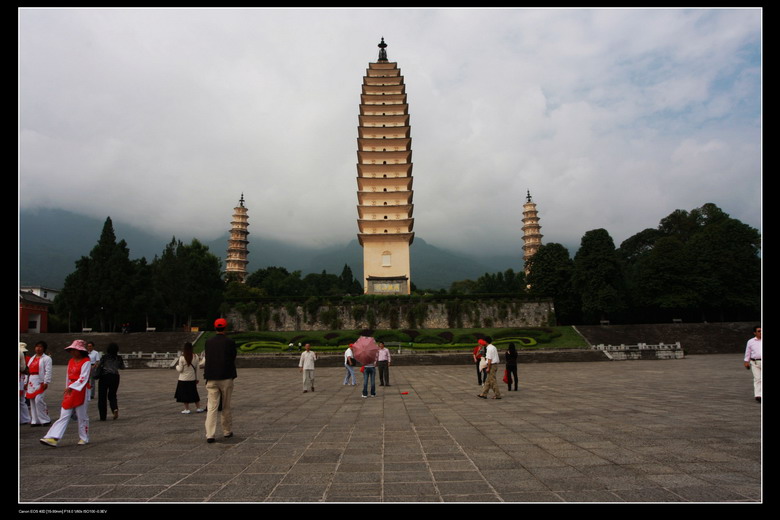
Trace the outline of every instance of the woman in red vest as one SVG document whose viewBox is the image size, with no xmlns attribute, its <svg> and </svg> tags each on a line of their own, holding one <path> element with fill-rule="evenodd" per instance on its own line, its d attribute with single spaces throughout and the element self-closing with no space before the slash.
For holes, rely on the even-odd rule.
<svg viewBox="0 0 780 520">
<path fill-rule="evenodd" d="M 68 364 L 66 389 L 64 393 L 60 417 L 51 427 L 45 436 L 39 441 L 45 445 L 56 447 L 59 441 L 64 434 L 74 412 L 78 418 L 79 438 L 78 445 L 89 444 L 89 420 L 87 411 L 89 382 L 91 367 L 85 340 L 76 340 L 65 349 L 71 351 L 71 359 Z"/>
</svg>

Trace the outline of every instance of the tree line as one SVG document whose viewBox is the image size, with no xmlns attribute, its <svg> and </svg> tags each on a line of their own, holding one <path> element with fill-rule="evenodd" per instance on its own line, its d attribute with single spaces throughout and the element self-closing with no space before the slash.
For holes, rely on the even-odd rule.
<svg viewBox="0 0 780 520">
<path fill-rule="evenodd" d="M 240 283 L 233 276 L 224 277 L 221 259 L 210 252 L 208 247 L 195 238 L 188 245 L 173 237 L 162 252 L 149 262 L 144 258 L 131 260 L 125 240 L 117 241 L 112 222 L 109 216 L 105 222 L 98 241 L 89 254 L 76 261 L 74 271 L 66 277 L 63 287 L 55 300 L 55 313 L 51 320 L 52 328 L 71 331 L 86 328 L 101 331 L 144 330 L 148 327 L 176 330 L 189 329 L 194 326 L 208 327 L 213 320 L 224 313 L 226 302 L 262 297 L 323 296 L 354 294 L 362 294 L 362 288 L 346 264 L 340 276 L 324 272 L 303 277 L 300 271 L 288 272 L 284 267 L 270 267 L 258 270 L 247 277 L 246 283 Z"/>
<path fill-rule="evenodd" d="M 553 298 L 559 324 L 598 323 L 603 320 L 627 323 L 666 322 L 678 318 L 688 321 L 738 321 L 759 319 L 761 303 L 761 236 L 757 230 L 731 217 L 715 205 L 710 203 L 690 211 L 677 210 L 661 220 L 657 228 L 644 229 L 617 246 L 605 228 L 585 232 L 574 258 L 561 243 L 543 244 L 529 262 L 529 274 L 511 269 L 451 283 L 449 291 L 412 290 L 414 295 L 439 294 L 477 299 L 481 294 Z M 235 302 L 263 298 L 297 298 L 355 296 L 363 294 L 362 287 L 347 264 L 340 274 L 290 272 L 283 267 L 265 267 L 250 274 L 243 283 L 223 274 L 221 260 L 196 238 L 188 245 L 173 237 L 161 254 L 148 263 L 145 258 L 130 260 L 126 241 L 117 241 L 110 217 L 106 221 L 96 246 L 76 263 L 55 302 L 54 326 L 63 329 L 88 327 L 103 331 L 120 331 L 128 322 L 134 331 L 148 326 L 174 329 L 206 326 Z"/>
<path fill-rule="evenodd" d="M 628 238 L 616 248 L 606 229 L 589 230 L 582 238 L 579 249 L 572 259 L 566 248 L 556 243 L 544 244 L 530 260 L 527 280 L 529 294 L 553 297 L 559 322 L 567 324 L 597 323 L 603 320 L 627 323 L 668 322 L 675 319 L 686 321 L 738 321 L 759 319 L 761 306 L 761 236 L 757 230 L 728 215 L 714 204 L 709 203 L 690 211 L 677 210 L 661 220 L 657 228 L 648 228 Z"/>
</svg>

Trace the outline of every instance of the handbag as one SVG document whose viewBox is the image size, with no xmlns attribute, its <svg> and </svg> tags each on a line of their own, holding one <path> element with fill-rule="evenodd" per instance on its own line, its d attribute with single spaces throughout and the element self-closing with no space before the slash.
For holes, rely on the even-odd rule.
<svg viewBox="0 0 780 520">
<path fill-rule="evenodd" d="M 504 372 L 503 378 L 503 382 L 508 384 L 509 380 L 508 375 L 508 369 L 505 369 Z"/>
<path fill-rule="evenodd" d="M 480 359 L 479 367 L 480 371 L 485 370 L 487 367 L 487 359 L 483 357 L 483 358 Z"/>
<path fill-rule="evenodd" d="M 94 368 L 93 370 L 92 377 L 94 379 L 99 379 L 104 373 L 104 369 L 102 359 Z"/>
</svg>

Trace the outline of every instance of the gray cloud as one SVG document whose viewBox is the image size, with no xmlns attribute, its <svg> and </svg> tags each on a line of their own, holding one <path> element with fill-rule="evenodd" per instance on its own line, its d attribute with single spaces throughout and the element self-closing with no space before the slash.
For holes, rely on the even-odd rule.
<svg viewBox="0 0 780 520">
<path fill-rule="evenodd" d="M 360 87 L 368 62 L 376 60 L 378 38 L 385 36 L 390 59 L 398 62 L 407 85 L 412 124 L 416 233 L 431 243 L 463 250 L 521 251 L 522 204 L 528 188 L 538 205 L 545 242 L 576 243 L 590 229 L 605 227 L 618 243 L 677 209 L 691 209 L 709 201 L 752 226 L 760 227 L 760 44 L 762 11 L 755 9 L 391 9 L 23 9 L 19 11 L 19 194 L 21 208 L 56 207 L 136 225 L 165 236 L 197 236 L 208 240 L 225 232 L 238 197 L 244 192 L 253 234 L 321 245 L 347 242 L 356 236 L 356 144 Z"/>
</svg>

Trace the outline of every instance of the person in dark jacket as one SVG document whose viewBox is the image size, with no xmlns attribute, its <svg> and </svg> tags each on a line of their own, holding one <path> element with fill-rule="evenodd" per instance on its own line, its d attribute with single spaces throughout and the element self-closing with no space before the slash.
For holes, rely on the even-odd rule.
<svg viewBox="0 0 780 520">
<path fill-rule="evenodd" d="M 107 350 L 105 355 L 101 357 L 96 370 L 100 373 L 98 381 L 98 408 L 100 420 L 105 422 L 107 415 L 107 404 L 110 405 L 113 415 L 113 419 L 116 420 L 119 414 L 118 408 L 117 393 L 120 380 L 119 370 L 125 369 L 125 365 L 122 357 L 118 354 L 119 346 L 115 343 L 109 343 Z"/>
<path fill-rule="evenodd" d="M 217 425 L 217 416 L 221 409 L 221 424 L 224 438 L 233 437 L 232 426 L 231 398 L 233 389 L 233 382 L 237 375 L 235 363 L 237 352 L 236 343 L 225 334 L 228 325 L 225 319 L 220 318 L 216 320 L 214 324 L 217 334 L 213 337 L 206 341 L 203 357 L 199 365 L 204 368 L 203 373 L 208 394 L 208 401 L 205 427 L 207 443 L 214 443 Z"/>
<path fill-rule="evenodd" d="M 508 349 L 505 353 L 505 357 L 506 365 L 508 390 L 512 391 L 512 382 L 514 378 L 514 390 L 517 391 L 518 387 L 517 362 L 518 354 L 514 343 L 509 343 Z"/>
</svg>

